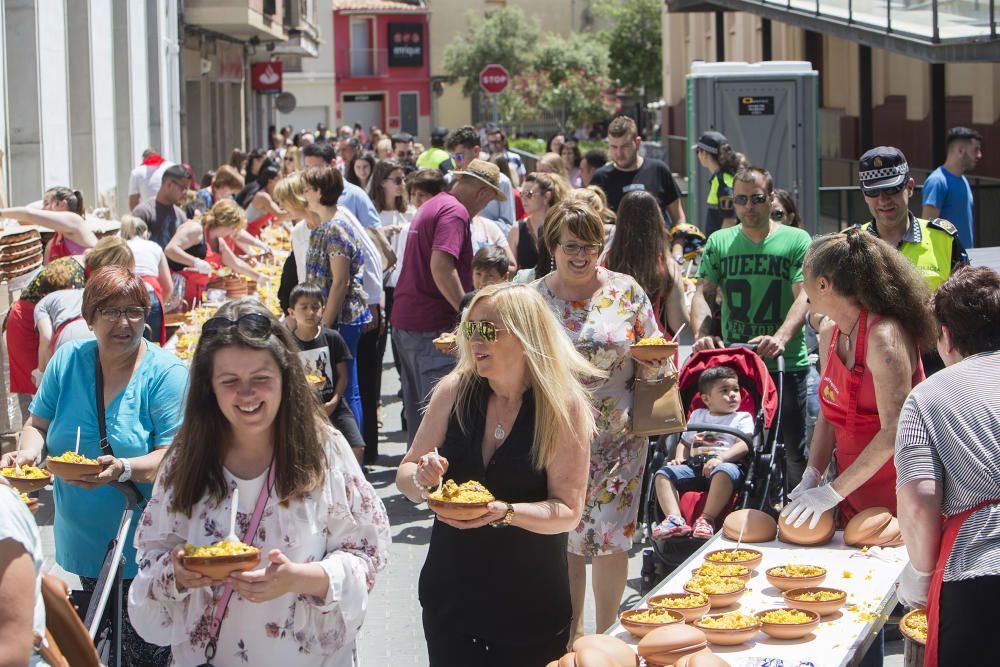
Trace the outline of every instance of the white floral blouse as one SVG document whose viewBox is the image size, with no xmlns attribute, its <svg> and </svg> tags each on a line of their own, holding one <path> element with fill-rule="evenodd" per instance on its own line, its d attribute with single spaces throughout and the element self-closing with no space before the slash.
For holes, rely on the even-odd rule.
<svg viewBox="0 0 1000 667">
<path fill-rule="evenodd" d="M 325 599 L 290 593 L 265 603 L 250 603 L 234 592 L 221 626 L 214 666 L 255 665 L 350 667 L 358 665 L 355 640 L 363 622 L 376 573 L 385 566 L 390 543 L 389 521 L 384 506 L 362 473 L 342 434 L 332 430 L 327 444 L 330 466 L 323 485 L 283 508 L 272 491 L 253 543 L 265 554 L 271 549 L 280 549 L 293 563 L 318 562 L 329 575 L 329 589 Z M 139 571 L 129 591 L 129 613 L 132 624 L 147 641 L 172 647 L 173 665 L 202 665 L 214 603 L 224 589 L 223 585 L 177 591 L 170 554 L 179 544 L 208 544 L 221 540 L 228 532 L 231 495 L 219 504 L 204 498 L 194 506 L 191 519 L 168 510 L 173 494 L 163 489 L 161 473 L 135 534 Z M 223 469 L 230 488 L 240 488 L 236 532 L 242 536 L 249 523 L 267 472 L 252 480 L 240 480 Z"/>
</svg>

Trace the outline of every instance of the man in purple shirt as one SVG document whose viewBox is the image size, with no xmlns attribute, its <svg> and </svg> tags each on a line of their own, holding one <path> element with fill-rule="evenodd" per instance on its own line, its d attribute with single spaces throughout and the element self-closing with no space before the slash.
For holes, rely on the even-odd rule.
<svg viewBox="0 0 1000 667">
<path fill-rule="evenodd" d="M 455 172 L 450 191 L 438 194 L 422 205 L 411 223 L 401 272 L 396 285 L 391 319 L 393 340 L 399 357 L 403 394 L 403 405 L 408 431 L 408 444 L 412 443 L 422 418 L 423 407 L 434 385 L 455 366 L 455 358 L 436 349 L 432 341 L 443 332 L 451 332 L 455 327 L 462 299 L 472 286 L 472 256 L 470 220 L 491 201 L 507 199 L 500 189 L 500 171 L 494 164 L 475 159 L 463 171 Z"/>
</svg>

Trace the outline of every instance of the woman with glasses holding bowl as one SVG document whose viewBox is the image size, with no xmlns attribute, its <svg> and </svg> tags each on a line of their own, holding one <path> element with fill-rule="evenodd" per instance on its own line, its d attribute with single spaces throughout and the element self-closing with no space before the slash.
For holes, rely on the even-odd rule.
<svg viewBox="0 0 1000 667">
<path fill-rule="evenodd" d="M 390 540 L 387 513 L 371 485 L 366 481 L 344 437 L 332 427 L 308 383 L 291 334 L 261 303 L 245 297 L 225 304 L 205 324 L 191 363 L 191 383 L 185 418 L 165 459 L 136 536 L 139 570 L 128 607 L 142 636 L 171 648 L 175 664 L 254 665 L 357 667 L 355 644 L 377 573 L 385 564 Z M 236 502 L 236 537 L 260 551 L 260 563 L 250 571 L 234 572 L 219 583 L 184 566 L 185 545 L 213 545 L 229 535 L 231 507 Z M 208 621 L 214 617 L 222 620 L 214 630 Z"/>
<path fill-rule="evenodd" d="M 125 502 L 121 492 L 107 485 L 111 482 L 133 482 L 144 499 L 150 497 L 154 477 L 165 452 L 180 425 L 188 375 L 185 365 L 175 356 L 144 340 L 143 333 L 151 302 L 144 282 L 123 266 L 107 266 L 92 273 L 84 289 L 82 313 L 96 339 L 72 341 L 60 347 L 47 366 L 22 433 L 20 451 L 4 455 L 0 465 L 38 465 L 44 445 L 51 457 L 74 451 L 79 428 L 79 454 L 99 462 L 103 470 L 78 482 L 54 481 L 56 562 L 65 570 L 78 575 L 85 590 L 94 590 L 109 541 L 116 535 Z M 169 650 L 146 643 L 135 633 L 127 614 L 124 621 L 125 664 L 167 665 L 170 655 Z M 124 590 L 126 594 L 137 572 L 133 535 L 139 516 L 136 512 L 125 543 Z M 101 413 L 110 450 L 102 450 Z"/>
<path fill-rule="evenodd" d="M 430 546 L 420 579 L 419 593 L 431 667 L 506 665 L 543 665 L 562 656 L 568 644 L 572 609 L 566 563 L 567 533 L 577 525 L 585 499 L 588 460 L 586 444 L 595 428 L 588 397 L 577 377 L 602 375 L 575 350 L 541 296 L 527 285 L 497 284 L 480 289 L 461 319 L 458 366 L 438 383 L 411 447 L 397 471 L 396 484 L 411 501 L 420 503 L 428 492 L 445 480 L 481 482 L 495 497 L 481 517 L 465 521 L 438 517 L 432 529 Z"/>
<path fill-rule="evenodd" d="M 666 370 L 669 357 L 665 354 L 652 364 L 637 362 L 630 355 L 630 346 L 641 339 L 661 335 L 648 297 L 634 278 L 602 268 L 597 261 L 604 246 L 604 225 L 599 215 L 585 203 L 569 200 L 552 207 L 546 215 L 542 239 L 552 258 L 554 271 L 531 284 L 537 289 L 561 323 L 578 351 L 608 377 L 584 382 L 592 394 L 592 406 L 598 413 L 598 429 L 590 444 L 590 477 L 584 514 L 569 539 L 569 571 L 574 608 L 573 638 L 582 635 L 586 577 L 585 558 L 592 556 L 597 632 L 605 632 L 616 620 L 626 581 L 629 550 L 639 508 L 640 484 L 648 438 L 631 434 L 632 385 L 637 373 L 648 379 L 660 376 Z"/>
</svg>

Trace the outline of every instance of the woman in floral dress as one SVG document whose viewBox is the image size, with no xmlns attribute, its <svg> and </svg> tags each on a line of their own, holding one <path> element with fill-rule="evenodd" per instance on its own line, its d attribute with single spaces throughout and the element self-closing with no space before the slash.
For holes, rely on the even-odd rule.
<svg viewBox="0 0 1000 667">
<path fill-rule="evenodd" d="M 554 271 L 533 283 L 559 319 L 579 352 L 595 366 L 608 373 L 607 379 L 591 380 L 588 386 L 597 415 L 597 433 L 591 443 L 589 482 L 586 504 L 581 521 L 569 538 L 569 568 L 574 615 L 573 638 L 582 634 L 586 577 L 585 558 L 592 557 L 597 632 L 603 632 L 615 622 L 627 578 L 628 553 L 636 526 L 642 473 L 648 439 L 630 434 L 633 381 L 638 371 L 646 379 L 664 373 L 668 356 L 639 368 L 629 354 L 630 345 L 641 338 L 660 335 L 650 302 L 639 284 L 631 277 L 598 267 L 598 256 L 604 245 L 604 226 L 598 214 L 581 201 L 565 201 L 551 208 L 544 223 L 543 239 L 553 258 Z"/>
<path fill-rule="evenodd" d="M 193 360 L 185 421 L 166 456 L 135 538 L 139 571 L 129 592 L 129 613 L 135 627 L 146 640 L 170 647 L 176 665 L 211 663 L 216 666 L 255 665 L 357 667 L 355 644 L 376 574 L 385 565 L 390 539 L 387 515 L 372 486 L 366 481 L 343 436 L 331 428 L 309 386 L 289 332 L 263 306 L 248 298 L 227 303 L 204 326 Z M 260 549 L 261 561 L 256 568 L 216 582 L 182 566 L 185 544 L 213 545 L 227 536 L 234 489 L 238 489 L 236 532 L 240 539 Z M 258 530 L 246 535 L 261 494 L 267 492 Z M 218 603 L 224 615 L 213 642 L 211 623 Z"/>
</svg>

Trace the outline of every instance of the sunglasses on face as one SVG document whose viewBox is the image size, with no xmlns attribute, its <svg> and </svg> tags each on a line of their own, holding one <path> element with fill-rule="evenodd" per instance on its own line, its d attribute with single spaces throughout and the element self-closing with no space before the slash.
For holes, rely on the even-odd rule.
<svg viewBox="0 0 1000 667">
<path fill-rule="evenodd" d="M 749 203 L 753 205 L 759 205 L 764 203 L 770 199 L 766 194 L 756 193 L 750 196 L 744 195 L 736 195 L 732 198 L 734 203 L 741 206 L 745 206 Z"/>
<path fill-rule="evenodd" d="M 258 340 L 266 340 L 270 335 L 272 326 L 271 321 L 267 316 L 259 313 L 251 313 L 240 316 L 236 321 L 225 317 L 213 317 L 206 321 L 202 327 L 202 337 L 206 338 L 216 334 L 230 330 L 235 327 L 240 334 L 248 338 Z"/>
<path fill-rule="evenodd" d="M 398 186 L 402 185 L 404 181 L 403 177 L 396 176 L 398 177 L 390 178 L 386 178 L 385 181 L 391 182 Z"/>
<path fill-rule="evenodd" d="M 286 162 L 294 162 L 294 158 L 292 157 L 285 157 L 284 160 Z"/>
<path fill-rule="evenodd" d="M 603 245 L 598 243 L 590 244 L 580 244 L 569 242 L 571 243 L 559 243 L 558 245 L 562 248 L 564 253 L 571 256 L 594 255 L 598 254 L 603 247 Z"/>
<path fill-rule="evenodd" d="M 781 221 L 785 216 L 785 212 L 780 209 L 773 209 L 770 214 L 770 219 L 774 221 Z"/>
<path fill-rule="evenodd" d="M 538 194 L 538 190 L 531 190 L 525 189 L 521 192 L 524 199 L 531 199 Z"/>
<path fill-rule="evenodd" d="M 508 331 L 507 329 L 499 328 L 493 322 L 482 320 L 484 321 L 467 321 L 462 324 L 462 333 L 466 339 L 471 340 L 477 335 L 485 342 L 492 343 L 496 341 L 497 337 L 497 332 L 504 332 Z"/>
<path fill-rule="evenodd" d="M 889 197 L 894 196 L 902 191 L 905 187 L 905 183 L 893 187 L 880 189 L 866 190 L 863 189 L 864 196 L 871 198 L 878 198 L 882 193 Z"/>
<path fill-rule="evenodd" d="M 123 315 L 129 322 L 137 322 L 145 319 L 146 313 L 146 309 L 139 306 L 132 306 L 123 308 L 112 307 L 98 308 L 97 312 L 107 323 L 117 323 Z"/>
</svg>

